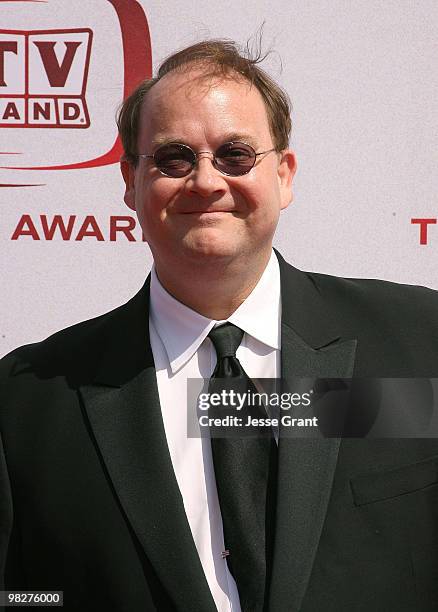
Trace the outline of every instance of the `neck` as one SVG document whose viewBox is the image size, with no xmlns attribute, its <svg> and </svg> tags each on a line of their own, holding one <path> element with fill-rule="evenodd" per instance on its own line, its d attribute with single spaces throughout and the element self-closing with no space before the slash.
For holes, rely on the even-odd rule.
<svg viewBox="0 0 438 612">
<path fill-rule="evenodd" d="M 269 261 L 271 249 L 257 257 L 252 257 L 250 261 L 244 260 L 201 262 L 181 267 L 181 261 L 165 265 L 158 259 L 154 257 L 157 275 L 162 285 L 173 297 L 193 310 L 210 319 L 217 320 L 225 320 L 234 312 L 253 290 L 261 277 Z"/>
</svg>

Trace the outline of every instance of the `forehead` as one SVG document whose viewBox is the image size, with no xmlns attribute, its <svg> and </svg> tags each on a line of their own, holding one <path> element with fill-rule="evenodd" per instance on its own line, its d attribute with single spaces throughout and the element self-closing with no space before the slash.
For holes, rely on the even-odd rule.
<svg viewBox="0 0 438 612">
<path fill-rule="evenodd" d="M 236 139 L 239 135 L 252 145 L 268 144 L 272 142 L 266 108 L 262 97 L 258 89 L 245 79 L 236 74 L 225 76 L 210 75 L 205 69 L 191 67 L 182 72 L 172 72 L 163 77 L 148 93 L 143 103 L 140 115 L 139 147 L 143 148 L 149 144 L 157 144 L 171 140 L 182 140 L 188 144 L 196 145 L 205 143 L 218 144 L 225 138 Z"/>
</svg>

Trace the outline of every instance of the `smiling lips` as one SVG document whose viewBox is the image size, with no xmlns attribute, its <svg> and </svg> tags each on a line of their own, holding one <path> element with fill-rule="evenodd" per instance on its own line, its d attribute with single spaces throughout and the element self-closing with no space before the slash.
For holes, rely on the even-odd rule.
<svg viewBox="0 0 438 612">
<path fill-rule="evenodd" d="M 204 209 L 183 210 L 182 209 L 181 214 L 196 214 L 215 213 L 231 213 L 236 212 L 236 209 L 230 209 L 206 208 Z"/>
</svg>

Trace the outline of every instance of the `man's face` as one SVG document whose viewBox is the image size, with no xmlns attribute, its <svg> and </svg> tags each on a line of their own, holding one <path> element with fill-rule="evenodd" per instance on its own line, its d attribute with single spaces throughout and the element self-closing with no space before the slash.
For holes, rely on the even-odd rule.
<svg viewBox="0 0 438 612">
<path fill-rule="evenodd" d="M 140 158 L 136 169 L 122 161 L 122 170 L 127 186 L 125 201 L 136 213 L 157 265 L 178 261 L 232 260 L 238 257 L 260 255 L 269 252 L 280 211 L 288 205 L 292 198 L 291 185 L 295 169 L 295 158 L 290 150 L 279 154 L 275 151 L 257 158 L 254 168 L 246 175 L 235 177 L 224 175 L 212 165 L 211 155 L 201 155 L 191 173 L 187 177 L 173 178 L 165 176 L 155 167 L 153 160 Z M 257 153 L 274 147 L 263 100 L 259 91 L 245 80 L 221 79 L 206 80 L 198 78 L 205 74 L 205 70 L 193 67 L 182 73 L 169 73 L 148 92 L 141 111 L 138 151 L 151 156 L 164 141 L 186 144 L 196 152 L 214 152 L 223 144 L 230 141 L 238 141 L 250 144 Z"/>
</svg>

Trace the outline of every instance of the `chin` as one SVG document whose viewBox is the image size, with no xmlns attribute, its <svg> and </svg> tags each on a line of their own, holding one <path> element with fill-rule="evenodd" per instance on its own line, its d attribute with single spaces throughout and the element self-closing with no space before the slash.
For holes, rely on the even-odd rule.
<svg viewBox="0 0 438 612">
<path fill-rule="evenodd" d="M 220 239 L 216 239 L 211 236 L 207 237 L 188 238 L 183 241 L 182 250 L 186 257 L 195 258 L 199 261 L 200 258 L 207 259 L 215 259 L 232 258 L 242 252 L 238 244 L 232 243 L 228 240 Z"/>
</svg>

